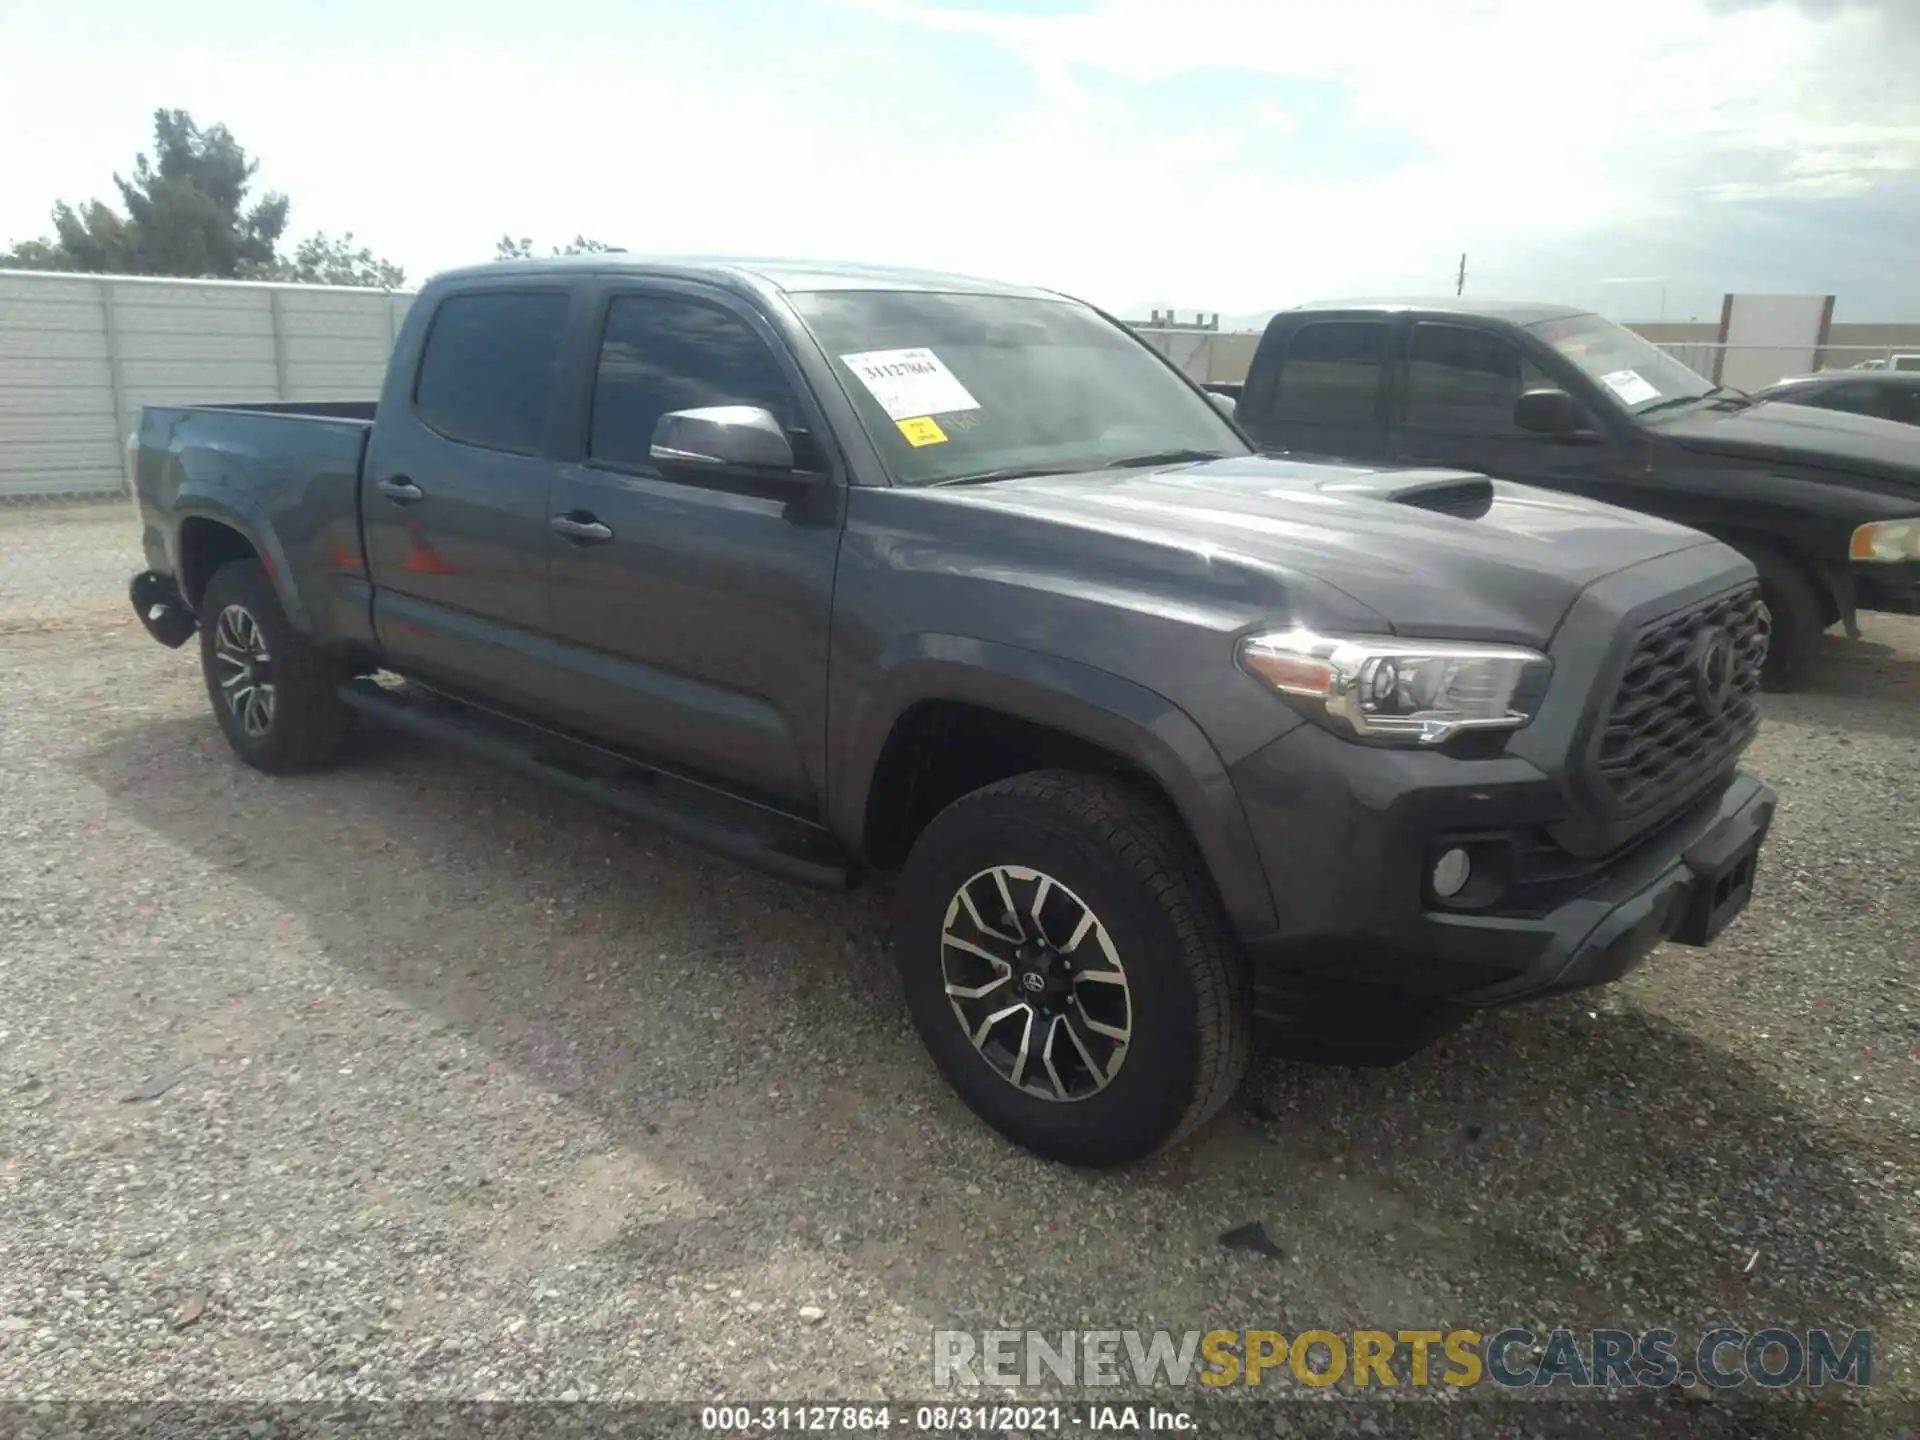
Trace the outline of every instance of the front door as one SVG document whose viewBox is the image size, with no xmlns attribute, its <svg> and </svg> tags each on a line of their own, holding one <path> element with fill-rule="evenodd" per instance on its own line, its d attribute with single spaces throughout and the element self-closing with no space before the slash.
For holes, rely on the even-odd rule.
<svg viewBox="0 0 1920 1440">
<path fill-rule="evenodd" d="M 797 371 L 758 319 L 727 297 L 687 286 L 613 289 L 603 307 L 583 456 L 560 469 L 549 496 L 549 516 L 565 530 L 550 537 L 552 618 L 574 723 L 630 751 L 716 778 L 797 813 L 815 814 L 823 791 L 829 627 L 840 526 L 837 468 L 814 437 L 825 433 Z M 822 472 L 812 494 L 773 493 L 747 476 L 665 474 L 648 458 L 654 426 L 669 411 L 715 405 L 753 405 L 771 410 L 788 432 L 802 467 Z"/>
<path fill-rule="evenodd" d="M 1508 337 L 1493 330 L 1465 324 L 1421 321 L 1405 333 L 1390 456 L 1397 463 L 1455 467 L 1506 479 L 1575 492 L 1621 504 L 1635 503 L 1620 492 L 1629 486 L 1623 449 L 1597 416 L 1578 436 L 1542 435 L 1520 429 L 1514 422 L 1516 403 L 1527 389 L 1562 386 L 1561 378 L 1547 374 Z"/>
</svg>

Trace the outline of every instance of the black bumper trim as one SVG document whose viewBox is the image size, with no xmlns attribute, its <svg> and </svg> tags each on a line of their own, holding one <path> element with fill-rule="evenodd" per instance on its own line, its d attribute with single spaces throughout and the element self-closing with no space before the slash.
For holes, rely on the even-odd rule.
<svg viewBox="0 0 1920 1440">
<path fill-rule="evenodd" d="M 132 578 L 129 588 L 129 598 L 136 615 L 153 639 L 170 648 L 178 648 L 194 635 L 199 627 L 197 617 L 184 601 L 173 578 L 153 571 L 144 571 Z"/>
<path fill-rule="evenodd" d="M 1773 791 L 1750 776 L 1740 775 L 1710 811 L 1705 810 L 1658 850 L 1602 885 L 1596 895 L 1574 902 L 1538 923 L 1551 930 L 1551 940 L 1535 963 L 1515 977 L 1452 996 L 1457 1002 L 1477 1006 L 1494 1006 L 1611 982 L 1632 971 L 1662 940 L 1696 947 L 1709 945 L 1750 899 L 1759 848 L 1768 833 L 1777 802 Z M 1595 899 L 1611 899 L 1611 907 L 1583 929 L 1578 913 Z"/>
</svg>

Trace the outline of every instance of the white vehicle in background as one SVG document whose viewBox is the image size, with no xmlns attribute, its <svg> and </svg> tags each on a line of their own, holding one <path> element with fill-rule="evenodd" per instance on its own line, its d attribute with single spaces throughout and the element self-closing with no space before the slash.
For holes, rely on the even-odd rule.
<svg viewBox="0 0 1920 1440">
<path fill-rule="evenodd" d="M 1920 371 L 1920 354 L 1897 354 L 1889 357 L 1870 359 L 1848 368 L 1865 370 Z"/>
</svg>

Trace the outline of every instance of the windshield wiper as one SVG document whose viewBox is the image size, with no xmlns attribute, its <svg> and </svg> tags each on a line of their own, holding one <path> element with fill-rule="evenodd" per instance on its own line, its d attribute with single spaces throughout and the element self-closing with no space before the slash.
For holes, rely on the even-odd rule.
<svg viewBox="0 0 1920 1440">
<path fill-rule="evenodd" d="M 1002 480 L 1054 475 L 1083 474 L 1100 470 L 1202 462 L 1227 458 L 1219 452 L 1188 448 L 1068 465 L 1005 467 L 926 482 L 928 488 L 989 483 Z"/>
<path fill-rule="evenodd" d="M 1712 391 L 1699 394 L 1669 397 L 1632 412 L 1638 417 L 1644 417 L 1653 413 L 1676 406 L 1697 403 L 1711 398 Z"/>
<path fill-rule="evenodd" d="M 1663 399 L 1634 412 L 1637 417 L 1644 417 L 1658 411 L 1680 405 L 1707 402 L 1731 403 L 1738 408 L 1747 408 L 1755 403 L 1750 396 L 1734 387 L 1717 384 L 1706 391 L 1695 395 L 1676 396 Z"/>
<path fill-rule="evenodd" d="M 1184 448 L 1131 456 L 1103 462 L 1103 468 L 1138 468 L 1157 465 L 1167 465 L 1183 463 L 1198 463 L 1226 458 L 1221 452 L 1190 448 Z"/>
<path fill-rule="evenodd" d="M 926 482 L 926 488 L 933 488 L 990 483 L 1003 480 L 1044 476 L 1083 473 L 1092 466 L 1014 466 L 943 478 Z"/>
</svg>

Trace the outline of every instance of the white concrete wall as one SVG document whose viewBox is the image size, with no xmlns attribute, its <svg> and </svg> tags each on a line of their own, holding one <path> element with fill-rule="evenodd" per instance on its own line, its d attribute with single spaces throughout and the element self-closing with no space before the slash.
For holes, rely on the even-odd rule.
<svg viewBox="0 0 1920 1440">
<path fill-rule="evenodd" d="M 124 488 L 121 444 L 143 405 L 230 401 L 376 399 L 394 336 L 413 295 L 352 288 L 0 271 L 0 499 L 27 495 L 110 493 Z"/>
</svg>

